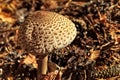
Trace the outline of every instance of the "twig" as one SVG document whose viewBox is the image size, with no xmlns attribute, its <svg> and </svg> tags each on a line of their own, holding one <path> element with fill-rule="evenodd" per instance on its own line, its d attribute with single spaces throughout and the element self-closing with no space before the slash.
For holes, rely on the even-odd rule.
<svg viewBox="0 0 120 80">
<path fill-rule="evenodd" d="M 19 27 L 15 27 L 17 28 L 8 29 L 4 30 L 5 29 L 1 30 L 0 29 L 0 33 L 9 32 L 10 31 L 14 31 L 19 29 Z"/>
</svg>

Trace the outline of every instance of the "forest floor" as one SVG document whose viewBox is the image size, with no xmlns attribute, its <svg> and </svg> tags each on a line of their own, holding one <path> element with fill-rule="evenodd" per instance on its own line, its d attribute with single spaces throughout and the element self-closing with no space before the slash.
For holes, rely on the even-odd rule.
<svg viewBox="0 0 120 80">
<path fill-rule="evenodd" d="M 68 46 L 58 51 L 56 51 L 49 55 L 49 59 L 48 66 L 49 70 L 47 75 L 44 76 L 44 80 L 120 80 L 120 0 L 0 0 L 0 80 L 36 80 L 37 68 L 36 58 L 34 55 L 26 53 L 27 52 L 23 51 L 21 47 L 17 45 L 17 37 L 19 29 L 19 25 L 26 20 L 25 19 L 30 12 L 41 10 L 45 10 L 55 12 L 60 14 L 70 19 L 76 25 L 77 31 L 77 35 L 74 41 Z"/>
</svg>

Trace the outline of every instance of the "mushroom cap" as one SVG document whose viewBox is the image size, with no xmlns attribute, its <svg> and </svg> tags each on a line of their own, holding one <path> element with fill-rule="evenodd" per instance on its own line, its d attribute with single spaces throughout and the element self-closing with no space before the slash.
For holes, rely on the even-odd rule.
<svg viewBox="0 0 120 80">
<path fill-rule="evenodd" d="M 28 52 L 33 53 L 35 55 L 43 55 L 43 54 L 52 52 L 54 50 L 62 48 L 67 46 L 68 45 L 75 39 L 77 31 L 76 32 L 76 28 L 73 22 L 70 20 L 61 15 L 54 12 L 44 11 L 35 11 L 37 12 L 30 13 L 23 24 L 20 27 L 18 37 L 18 44 L 24 49 Z"/>
</svg>

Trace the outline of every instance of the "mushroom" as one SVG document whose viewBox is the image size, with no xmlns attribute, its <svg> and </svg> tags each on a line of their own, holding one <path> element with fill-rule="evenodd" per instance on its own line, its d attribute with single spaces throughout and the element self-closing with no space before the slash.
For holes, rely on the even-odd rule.
<svg viewBox="0 0 120 80">
<path fill-rule="evenodd" d="M 38 75 L 43 75 L 47 73 L 47 68 L 48 54 L 54 52 L 52 51 L 57 50 L 66 47 L 68 45 L 75 39 L 77 31 L 76 32 L 76 28 L 73 22 L 72 21 L 57 13 L 48 11 L 36 11 L 31 13 L 30 13 L 24 22 L 20 27 L 18 35 L 18 44 L 26 51 L 33 54 L 34 56 L 39 55 L 38 66 Z"/>
</svg>

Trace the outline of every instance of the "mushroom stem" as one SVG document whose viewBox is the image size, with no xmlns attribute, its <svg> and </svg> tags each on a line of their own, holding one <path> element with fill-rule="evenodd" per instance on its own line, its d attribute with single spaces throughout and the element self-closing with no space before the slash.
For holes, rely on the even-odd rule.
<svg viewBox="0 0 120 80">
<path fill-rule="evenodd" d="M 47 67 L 48 59 L 48 55 L 44 57 L 42 61 L 41 71 L 42 75 L 46 74 L 47 72 L 48 65 Z"/>
<path fill-rule="evenodd" d="M 42 56 L 39 56 L 38 65 L 38 70 L 37 74 L 39 79 L 43 76 L 41 75 L 46 75 L 48 66 L 47 63 L 48 65 L 48 55 L 42 58 L 40 57 Z"/>
</svg>

